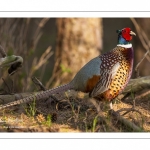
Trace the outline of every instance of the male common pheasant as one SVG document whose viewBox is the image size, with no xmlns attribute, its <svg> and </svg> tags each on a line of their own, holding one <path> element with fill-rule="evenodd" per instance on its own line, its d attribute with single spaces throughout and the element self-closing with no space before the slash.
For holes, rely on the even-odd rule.
<svg viewBox="0 0 150 150">
<path fill-rule="evenodd" d="M 121 93 L 127 84 L 131 76 L 133 64 L 133 50 L 132 45 L 130 42 L 132 38 L 133 35 L 137 35 L 129 28 L 124 28 L 121 30 L 117 30 L 118 36 L 118 43 L 116 47 L 109 52 L 100 56 L 97 57 L 88 62 L 85 66 L 83 66 L 75 76 L 73 80 L 69 83 L 49 90 L 40 92 L 32 96 L 25 98 L 0 106 L 0 109 L 19 104 L 28 102 L 34 100 L 34 99 L 39 100 L 43 98 L 47 98 L 51 95 L 53 94 L 62 92 L 67 90 L 71 90 L 71 89 L 84 92 L 88 92 L 90 97 L 97 98 L 95 99 L 101 100 L 103 99 L 111 102 L 119 93 Z"/>
</svg>

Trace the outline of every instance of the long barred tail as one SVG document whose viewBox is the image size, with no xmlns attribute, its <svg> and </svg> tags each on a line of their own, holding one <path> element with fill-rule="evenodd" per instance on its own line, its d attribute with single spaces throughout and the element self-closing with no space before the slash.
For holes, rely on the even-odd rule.
<svg viewBox="0 0 150 150">
<path fill-rule="evenodd" d="M 67 84 L 60 86 L 57 87 L 52 89 L 40 92 L 36 94 L 34 94 L 28 97 L 18 100 L 17 100 L 13 102 L 7 103 L 9 104 L 5 104 L 1 106 L 0 105 L 0 110 L 11 106 L 18 105 L 20 104 L 29 102 L 35 100 L 35 99 L 38 100 L 45 98 L 49 98 L 50 95 L 57 93 L 63 92 L 70 89 L 73 89 L 70 83 L 68 84 Z"/>
</svg>

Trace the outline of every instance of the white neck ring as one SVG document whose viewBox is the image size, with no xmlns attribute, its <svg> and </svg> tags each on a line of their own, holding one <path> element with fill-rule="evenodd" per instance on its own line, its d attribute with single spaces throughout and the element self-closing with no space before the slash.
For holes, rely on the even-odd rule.
<svg viewBox="0 0 150 150">
<path fill-rule="evenodd" d="M 131 48 L 132 46 L 132 44 L 120 44 L 116 45 L 124 48 Z"/>
</svg>

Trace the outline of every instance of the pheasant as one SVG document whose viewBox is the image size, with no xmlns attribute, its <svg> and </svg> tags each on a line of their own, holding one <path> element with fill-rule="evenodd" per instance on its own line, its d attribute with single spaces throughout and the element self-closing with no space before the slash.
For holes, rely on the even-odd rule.
<svg viewBox="0 0 150 150">
<path fill-rule="evenodd" d="M 89 96 L 98 100 L 103 100 L 103 99 L 110 102 L 121 93 L 127 84 L 130 78 L 132 73 L 133 63 L 133 51 L 132 44 L 129 42 L 132 40 L 132 36 L 137 34 L 135 34 L 130 28 L 124 28 L 121 30 L 117 30 L 118 36 L 118 43 L 116 47 L 110 51 L 93 59 L 90 61 L 84 66 L 83 66 L 75 76 L 72 81 L 67 84 L 59 86 L 55 88 L 40 92 L 32 96 L 27 97 L 7 104 L 0 106 L 0 109 L 6 108 L 10 106 L 16 105 L 34 100 L 34 99 L 39 100 L 43 98 L 47 98 L 51 95 L 57 93 L 63 92 L 67 90 L 72 90 L 81 91 L 87 93 L 89 93 Z"/>
</svg>

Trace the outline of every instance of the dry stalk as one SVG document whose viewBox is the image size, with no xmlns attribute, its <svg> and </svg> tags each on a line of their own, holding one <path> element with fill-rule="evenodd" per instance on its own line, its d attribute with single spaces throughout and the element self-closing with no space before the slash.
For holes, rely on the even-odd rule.
<svg viewBox="0 0 150 150">
<path fill-rule="evenodd" d="M 7 55 L 3 47 L 0 45 L 0 54 L 3 56 L 1 57 L 6 57 Z"/>
<path fill-rule="evenodd" d="M 147 51 L 137 65 L 136 64 L 135 71 L 137 74 L 138 70 L 138 69 L 140 65 L 146 57 L 149 62 L 150 60 L 148 56 L 148 55 L 150 51 L 150 45 L 149 40 L 146 34 L 145 33 L 140 27 L 134 18 L 130 18 L 134 25 L 137 31 L 139 37 L 143 46 L 146 50 Z"/>
<path fill-rule="evenodd" d="M 32 48 L 35 48 L 36 47 L 39 40 L 42 35 L 41 30 L 41 28 L 45 27 L 44 26 L 50 18 L 43 18 L 39 23 L 34 35 L 34 40 L 35 38 L 34 43 L 34 47 Z"/>
<path fill-rule="evenodd" d="M 39 69 L 41 66 L 44 65 L 48 60 L 52 56 L 53 52 L 51 52 L 51 47 L 49 46 L 46 50 L 42 55 L 40 58 L 38 62 L 38 64 L 36 60 L 36 65 L 34 66 L 34 68 L 31 72 L 30 76 L 32 76 L 33 72 L 34 72 Z M 32 72 L 32 71 L 34 71 Z"/>
<path fill-rule="evenodd" d="M 90 102 L 94 105 L 97 111 L 97 116 L 99 116 L 106 124 L 111 130 L 116 131 L 116 129 L 113 125 L 111 121 L 107 119 L 103 113 L 103 112 L 100 107 L 100 103 L 97 103 L 95 99 L 91 98 L 90 97 Z"/>
<path fill-rule="evenodd" d="M 46 89 L 40 80 L 35 77 L 32 77 L 32 82 L 33 80 L 34 84 L 40 87 L 40 90 L 46 91 Z"/>
<path fill-rule="evenodd" d="M 135 125 L 135 124 L 124 118 L 117 112 L 116 112 L 113 110 L 112 110 L 109 112 L 111 116 L 112 115 L 114 117 L 120 122 L 127 127 L 128 127 L 134 131 L 135 132 L 142 132 L 143 130 L 139 127 Z"/>
<path fill-rule="evenodd" d="M 56 72 L 57 67 L 60 61 L 60 58 L 57 58 L 57 61 L 55 62 L 53 72 L 51 77 L 47 83 L 46 86 L 47 87 L 51 86 L 50 85 L 54 80 L 54 78 L 56 78 L 60 75 L 61 71 L 62 70 L 60 70 Z M 57 80 L 53 86 L 56 87 L 54 86 L 58 85 L 58 83 Z M 54 72 L 55 72 L 55 73 L 54 74 Z"/>
<path fill-rule="evenodd" d="M 24 62 L 23 66 L 24 70 L 22 70 L 22 74 L 24 77 L 16 80 L 16 86 L 21 83 L 25 91 L 26 89 L 27 91 L 26 87 L 27 83 L 30 84 L 30 82 L 28 83 L 28 75 L 31 79 L 31 76 L 29 76 L 30 68 L 34 68 L 36 65 L 35 69 L 36 69 L 41 66 L 36 66 L 37 65 L 43 65 L 41 64 L 35 63 L 37 64 L 31 62 L 33 60 L 30 60 L 31 58 L 34 54 L 38 43 L 43 33 L 43 28 L 49 20 L 51 18 L 44 18 L 40 19 L 36 18 L 1 18 L 0 21 L 0 38 L 1 44 L 6 51 L 6 53 L 3 53 L 1 49 L 0 55 L 1 53 L 3 58 L 8 52 L 9 50 L 9 54 L 16 54 L 22 56 L 23 56 Z M 1 76 L 2 76 L 5 78 L 7 74 L 5 72 L 1 72 Z M 32 66 L 28 63 L 32 63 L 33 66 Z M 31 73 L 32 74 L 36 73 L 35 72 Z M 36 60 L 35 58 L 36 62 L 39 62 Z M 29 31 L 33 30 L 32 31 L 32 32 Z M 46 56 L 48 57 L 50 55 Z M 48 59 L 47 58 L 43 58 L 46 59 Z M 41 62 L 44 63 L 46 62 Z M 24 75 L 28 74 L 25 76 Z"/>
<path fill-rule="evenodd" d="M 49 58 L 53 55 L 53 52 L 51 52 L 51 47 L 49 46 L 42 55 L 39 59 L 38 61 L 37 58 L 34 58 L 31 69 L 30 69 L 28 78 L 27 79 L 27 83 L 30 83 L 31 79 L 31 78 L 35 72 L 36 71 L 47 62 Z M 28 84 L 27 87 L 27 89 L 31 86 Z"/>
</svg>

